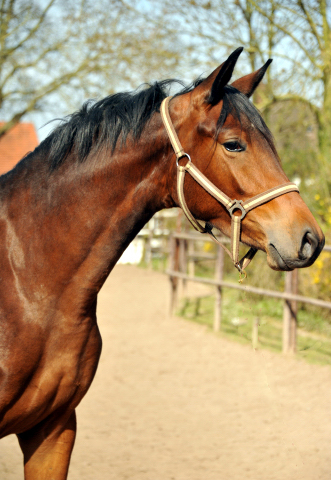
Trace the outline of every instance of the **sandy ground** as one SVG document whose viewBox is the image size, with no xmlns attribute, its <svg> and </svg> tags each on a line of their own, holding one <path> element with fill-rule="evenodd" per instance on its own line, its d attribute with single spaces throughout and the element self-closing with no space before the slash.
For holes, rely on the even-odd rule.
<svg viewBox="0 0 331 480">
<path fill-rule="evenodd" d="M 98 315 L 104 346 L 98 372 L 90 390 L 78 408 L 78 433 L 69 473 L 69 480 L 294 480 L 331 480 L 331 375 L 329 367 L 312 366 L 296 360 L 264 351 L 259 351 L 227 341 L 200 326 L 182 319 L 166 317 L 168 282 L 164 275 L 120 264 L 111 275 L 99 296 Z M 18 480 L 23 478 L 22 459 L 15 436 L 10 436 L 0 441 L 0 480 Z"/>
</svg>

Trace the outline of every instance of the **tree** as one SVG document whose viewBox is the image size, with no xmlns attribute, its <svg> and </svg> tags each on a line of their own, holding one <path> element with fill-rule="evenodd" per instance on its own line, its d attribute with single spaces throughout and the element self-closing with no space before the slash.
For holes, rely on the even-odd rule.
<svg viewBox="0 0 331 480">
<path fill-rule="evenodd" d="M 121 84 L 121 89 L 128 88 L 147 79 L 150 71 L 168 68 L 175 64 L 177 59 L 176 46 L 162 40 L 155 25 L 145 23 L 143 15 L 126 7 L 121 0 L 1 0 L 0 19 L 0 106 L 2 117 L 7 120 L 4 126 L 0 128 L 0 136 L 4 134 L 30 112 L 50 110 L 55 103 L 57 115 L 71 108 L 75 108 L 89 97 L 110 94 Z"/>
<path fill-rule="evenodd" d="M 330 26 L 331 16 L 329 0 L 175 0 L 163 0 L 164 8 L 162 14 L 165 19 L 169 36 L 174 29 L 181 36 L 182 58 L 189 56 L 193 68 L 198 73 L 203 69 L 207 72 L 218 64 L 220 58 L 242 44 L 245 48 L 239 63 L 241 74 L 257 69 L 269 58 L 275 59 L 266 75 L 264 84 L 259 88 L 254 97 L 254 101 L 263 114 L 274 133 L 290 172 L 299 177 L 298 160 L 301 167 L 302 190 L 311 188 L 311 182 L 315 180 L 315 186 L 325 198 L 330 197 L 331 187 L 331 84 L 331 44 Z M 295 125 L 295 135 L 291 134 Z"/>
<path fill-rule="evenodd" d="M 331 185 L 331 28 L 330 5 L 327 0 L 294 0 L 280 1 L 271 0 L 265 1 L 247 0 L 251 7 L 266 21 L 273 25 L 273 28 L 282 33 L 282 48 L 286 53 L 286 65 L 284 69 L 288 75 L 292 77 L 292 86 L 286 94 L 281 88 L 274 92 L 270 103 L 289 101 L 295 101 L 307 105 L 313 114 L 318 128 L 318 136 L 319 164 L 324 180 L 324 194 L 330 197 Z M 279 56 L 279 51 L 275 50 L 274 54 Z"/>
</svg>

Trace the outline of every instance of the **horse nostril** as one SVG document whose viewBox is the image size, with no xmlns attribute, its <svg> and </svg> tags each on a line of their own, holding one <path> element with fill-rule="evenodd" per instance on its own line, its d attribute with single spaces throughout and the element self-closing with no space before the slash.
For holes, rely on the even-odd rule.
<svg viewBox="0 0 331 480">
<path fill-rule="evenodd" d="M 299 258 L 303 260 L 312 257 L 318 245 L 318 237 L 309 231 L 307 231 L 304 235 L 302 241 L 301 248 L 299 254 Z"/>
</svg>

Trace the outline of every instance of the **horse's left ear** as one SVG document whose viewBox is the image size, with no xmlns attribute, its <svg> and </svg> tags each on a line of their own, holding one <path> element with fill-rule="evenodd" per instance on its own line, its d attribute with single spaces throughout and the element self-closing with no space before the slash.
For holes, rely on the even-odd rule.
<svg viewBox="0 0 331 480">
<path fill-rule="evenodd" d="M 239 56 L 243 50 L 243 46 L 236 49 L 220 67 L 216 77 L 213 82 L 208 100 L 208 104 L 215 105 L 222 99 L 223 95 L 223 89 L 228 83 L 232 77 L 233 71 Z"/>
<path fill-rule="evenodd" d="M 243 47 L 239 47 L 232 53 L 224 63 L 217 68 L 204 80 L 194 89 L 194 95 L 195 101 L 199 104 L 207 102 L 208 104 L 215 105 L 220 102 L 223 96 L 223 89 L 225 85 L 227 85 L 231 78 L 234 68 L 239 56 L 243 50 Z"/>
<path fill-rule="evenodd" d="M 260 69 L 237 80 L 231 84 L 235 88 L 248 97 L 250 97 L 253 93 L 263 78 L 266 71 L 273 59 L 269 59 Z"/>
</svg>

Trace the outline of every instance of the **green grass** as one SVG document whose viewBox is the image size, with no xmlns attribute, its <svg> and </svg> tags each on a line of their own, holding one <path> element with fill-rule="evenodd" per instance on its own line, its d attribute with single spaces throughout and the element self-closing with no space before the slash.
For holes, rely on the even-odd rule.
<svg viewBox="0 0 331 480">
<path fill-rule="evenodd" d="M 220 335 L 240 343 L 252 345 L 252 332 L 254 322 L 258 321 L 258 343 L 257 348 L 261 349 L 265 348 L 275 352 L 282 352 L 282 328 L 283 302 L 278 300 L 228 289 L 223 289 L 222 320 Z M 323 321 L 320 317 L 317 321 L 315 312 L 303 310 L 298 313 L 299 326 L 297 340 L 297 357 L 312 363 L 323 364 L 331 364 L 331 336 L 326 334 L 330 331 L 330 325 L 327 321 L 322 328 Z M 207 326 L 211 329 L 213 328 L 214 309 L 214 297 L 210 295 L 199 299 L 182 299 L 176 313 L 188 319 Z M 318 332 L 312 326 L 319 325 Z M 309 324 L 309 330 L 302 328 Z"/>
<path fill-rule="evenodd" d="M 232 340 L 243 344 L 252 345 L 252 334 L 253 324 L 257 318 L 259 323 L 257 348 L 281 353 L 282 346 L 283 301 L 271 298 L 227 288 L 223 288 L 222 311 L 222 322 L 220 335 Z M 331 365 L 331 332 L 330 311 L 305 304 L 299 304 L 298 319 L 297 351 L 296 356 L 312 363 Z M 205 325 L 209 328 L 213 329 L 214 307 L 214 297 L 210 295 L 199 300 L 193 299 L 181 299 L 176 314 L 195 322 Z M 261 258 L 255 262 L 255 268 L 250 270 L 247 283 L 265 288 L 282 290 L 284 286 L 284 274 L 280 272 L 273 272 L 265 264 L 265 259 Z M 212 266 L 214 262 L 201 262 L 196 265 L 195 275 L 212 278 L 214 275 Z M 226 280 L 234 283 L 238 283 L 238 273 L 226 258 L 227 266 L 225 276 Z M 160 271 L 165 271 L 167 263 L 163 258 L 153 258 L 151 268 Z"/>
</svg>

